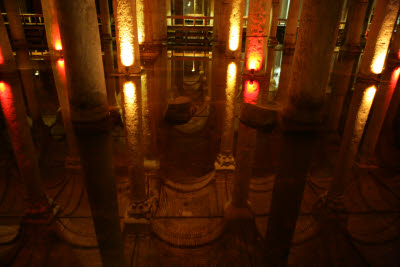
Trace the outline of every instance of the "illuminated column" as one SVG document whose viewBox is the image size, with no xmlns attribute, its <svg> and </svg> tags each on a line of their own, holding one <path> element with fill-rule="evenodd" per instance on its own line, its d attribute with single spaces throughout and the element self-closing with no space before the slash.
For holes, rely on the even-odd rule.
<svg viewBox="0 0 400 267">
<path fill-rule="evenodd" d="M 266 233 L 266 258 L 272 265 L 281 266 L 286 265 L 296 224 L 297 218 L 299 213 L 308 172 L 310 167 L 314 148 L 321 125 L 322 115 L 322 110 L 332 57 L 339 27 L 339 23 L 343 0 L 325 2 L 318 0 L 304 0 L 293 63 L 288 92 L 288 101 L 282 113 L 282 127 L 283 133 L 280 160 L 272 194 L 271 213 Z"/>
<path fill-rule="evenodd" d="M 77 138 L 87 192 L 101 257 L 104 266 L 125 266 L 119 216 L 115 181 L 112 160 L 112 143 L 107 96 L 101 52 L 100 40 L 95 2 L 91 0 L 78 0 L 74 1 L 55 1 L 55 5 L 59 24 L 65 61 L 66 76 L 69 92 L 72 124 Z"/>
<path fill-rule="evenodd" d="M 400 46 L 400 27 L 397 25 L 397 31 L 395 32 L 391 43 L 390 50 L 382 75 L 379 87 L 376 93 L 374 104 L 368 124 L 360 150 L 359 162 L 363 164 L 368 163 L 368 161 L 374 155 L 375 149 L 382 127 L 388 109 L 395 89 L 397 85 L 400 73 L 400 62 L 399 58 Z"/>
<path fill-rule="evenodd" d="M 265 60 L 267 52 L 268 39 L 270 23 L 271 0 L 266 1 L 262 0 L 253 0 L 249 2 L 249 13 L 248 17 L 246 37 L 245 68 L 244 73 L 252 73 L 256 75 L 265 75 Z"/>
<path fill-rule="evenodd" d="M 152 15 L 151 0 L 136 0 L 136 15 L 137 21 L 138 35 L 138 39 L 139 45 L 151 45 L 153 41 L 152 17 Z M 156 15 L 160 16 L 159 14 Z"/>
<path fill-rule="evenodd" d="M 330 106 L 329 119 L 328 126 L 330 130 L 337 131 L 338 129 L 345 97 L 349 88 L 353 83 L 353 72 L 354 64 L 357 63 L 361 52 L 360 41 L 362 26 L 365 15 L 368 2 L 367 0 L 350 0 L 348 10 L 345 32 L 344 42 L 340 49 L 337 62 L 334 67 L 332 80 L 333 84 L 332 95 Z"/>
<path fill-rule="evenodd" d="M 37 125 L 41 126 L 43 124 L 40 110 L 37 97 L 35 96 L 34 75 L 30 59 L 28 48 L 28 44 L 25 38 L 24 30 L 22 25 L 18 7 L 18 2 L 14 0 L 5 0 L 4 4 L 9 24 L 11 37 L 14 48 L 16 52 L 16 61 L 18 69 L 20 73 L 30 115 L 34 123 L 34 126 Z"/>
<path fill-rule="evenodd" d="M 244 0 L 231 0 L 229 7 L 229 20 L 220 22 L 223 23 L 228 23 L 228 31 L 226 47 L 226 56 L 234 58 L 241 58 L 242 42 L 243 15 L 244 10 L 245 2 Z"/>
<path fill-rule="evenodd" d="M 7 126 L 8 133 L 13 147 L 14 153 L 20 174 L 27 192 L 27 196 L 26 200 L 28 207 L 25 217 L 28 221 L 32 215 L 43 220 L 52 215 L 43 187 L 40 175 L 40 171 L 37 157 L 34 146 L 30 128 L 28 124 L 26 111 L 24 103 L 22 90 L 17 68 L 11 46 L 8 38 L 8 34 L 2 16 L 0 16 L 0 104 Z"/>
<path fill-rule="evenodd" d="M 341 144 L 331 186 L 327 198 L 328 203 L 332 208 L 343 209 L 343 193 L 352 173 L 352 168 L 354 164 L 364 129 L 379 81 L 379 75 L 382 71 L 393 30 L 396 20 L 400 2 L 396 0 L 378 0 L 374 16 L 366 45 L 364 51 L 357 80 L 352 98 Z"/>
<path fill-rule="evenodd" d="M 236 153 L 236 163 L 235 170 L 233 177 L 232 200 L 226 205 L 224 213 L 225 218 L 229 220 L 240 219 L 252 219 L 254 215 L 251 211 L 248 200 L 250 181 L 252 174 L 254 155 L 256 143 L 257 130 L 249 127 L 240 122 L 239 126 Z"/>
<path fill-rule="evenodd" d="M 66 161 L 66 167 L 79 167 L 79 156 L 77 143 L 75 135 L 73 131 L 71 120 L 70 107 L 65 73 L 64 60 L 62 56 L 62 45 L 56 12 L 54 4 L 54 0 L 42 0 L 43 15 L 45 20 L 45 24 L 48 47 L 49 48 L 51 64 L 59 102 L 64 125 L 68 148 L 68 157 Z"/>
<path fill-rule="evenodd" d="M 238 80 L 237 76 L 238 72 L 238 67 L 236 62 L 231 62 L 227 64 L 226 73 L 225 100 L 225 108 L 222 123 L 223 123 L 221 140 L 220 147 L 220 151 L 215 162 L 215 170 L 234 170 L 235 166 L 235 160 L 233 156 L 234 125 L 235 115 L 236 100 L 236 96 L 238 85 Z"/>
<path fill-rule="evenodd" d="M 113 50 L 112 37 L 109 8 L 108 4 L 108 0 L 100 0 L 99 3 L 100 8 L 101 24 L 101 38 L 103 46 L 104 54 L 104 66 L 106 79 L 107 97 L 109 105 L 113 114 L 119 117 L 119 113 L 117 109 L 116 94 L 116 84 L 115 77 L 111 76 L 114 72 L 114 57 Z"/>
<path fill-rule="evenodd" d="M 290 0 L 288 16 L 286 23 L 284 40 L 283 47 L 283 52 L 281 64 L 281 70 L 277 95 L 276 99 L 284 105 L 286 104 L 288 91 L 289 82 L 291 73 L 293 57 L 294 53 L 296 40 L 298 20 L 300 9 L 300 0 Z"/>
<path fill-rule="evenodd" d="M 158 45 L 165 44 L 167 43 L 167 13 L 168 15 L 167 7 L 171 5 L 171 1 L 167 0 L 158 0 L 157 4 L 160 6 L 156 10 L 152 9 L 150 10 L 154 13 L 152 13 L 152 18 L 153 44 Z M 169 10 L 169 14 L 168 16 L 170 16 L 170 8 Z M 157 11 L 157 13 L 153 12 Z"/>
</svg>

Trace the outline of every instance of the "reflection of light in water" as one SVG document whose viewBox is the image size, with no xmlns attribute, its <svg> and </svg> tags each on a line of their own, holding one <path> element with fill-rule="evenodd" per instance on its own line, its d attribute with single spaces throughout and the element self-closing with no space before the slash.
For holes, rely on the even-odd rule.
<svg viewBox="0 0 400 267">
<path fill-rule="evenodd" d="M 57 64 L 59 68 L 64 68 L 64 59 L 60 58 L 62 59 L 58 59 L 57 62 Z"/>
<path fill-rule="evenodd" d="M 397 84 L 399 78 L 400 72 L 400 67 L 397 67 L 393 72 L 391 78 L 390 84 L 389 87 L 390 85 L 390 90 L 394 90 Z"/>
<path fill-rule="evenodd" d="M 259 83 L 256 81 L 251 81 L 247 80 L 245 83 L 244 98 L 244 102 L 251 104 L 256 104 L 259 92 Z"/>
<path fill-rule="evenodd" d="M 122 65 L 127 66 L 132 66 L 134 63 L 134 35 L 135 37 L 134 28 L 134 23 L 132 14 L 131 1 L 129 0 L 118 0 L 117 11 L 117 23 L 119 31 L 118 30 L 118 35 L 120 50 L 120 58 Z"/>
<path fill-rule="evenodd" d="M 226 76 L 226 83 L 225 94 L 226 94 L 225 113 L 223 131 L 221 145 L 221 150 L 231 150 L 232 148 L 234 126 L 235 106 L 235 94 L 236 90 L 237 72 L 237 68 L 236 63 L 232 62 L 228 65 Z M 225 151 L 220 151 L 223 152 Z"/>
<path fill-rule="evenodd" d="M 144 0 L 136 0 L 136 13 L 137 17 L 138 35 L 138 40 L 139 44 L 142 44 L 145 40 L 145 27 L 144 8 Z"/>
<path fill-rule="evenodd" d="M 142 119 L 144 143 L 148 144 L 150 143 L 151 133 L 150 127 L 149 112 L 148 92 L 147 87 L 147 74 L 141 76 L 141 93 L 142 91 L 141 97 L 142 101 L 142 111 L 143 109 L 142 115 Z"/>
<path fill-rule="evenodd" d="M 232 8 L 229 23 L 230 21 L 229 36 L 229 49 L 232 51 L 236 51 L 239 47 L 239 39 L 241 28 L 241 15 L 242 17 L 241 10 L 241 1 L 243 0 L 233 0 L 232 3 Z"/>
<path fill-rule="evenodd" d="M 4 58 L 2 54 L 1 47 L 0 48 L 0 64 L 3 64 L 4 62 Z"/>
<path fill-rule="evenodd" d="M 364 127 L 368 118 L 369 113 L 375 94 L 376 90 L 376 86 L 371 86 L 365 90 L 362 100 L 362 101 L 357 114 L 357 118 L 355 124 L 355 132 L 358 137 L 358 139 L 361 139 Z"/>
<path fill-rule="evenodd" d="M 12 92 L 10 86 L 6 83 L 2 81 L 0 81 L 0 101 L 4 116 L 9 123 L 10 127 L 18 127 L 18 125 L 14 125 L 16 120 L 16 114 L 14 101 Z"/>
<path fill-rule="evenodd" d="M 139 113 L 139 109 L 138 111 L 139 106 L 137 100 L 136 93 L 136 86 L 133 82 L 129 81 L 124 83 L 123 89 L 124 97 L 124 118 L 125 122 L 126 136 L 127 146 L 131 154 L 137 152 L 138 142 L 141 138 L 138 138 L 140 122 Z"/>
<path fill-rule="evenodd" d="M 279 85 L 280 73 L 281 69 L 280 67 L 276 67 L 275 69 L 274 67 L 273 74 L 273 78 L 275 82 L 275 86 L 278 87 Z"/>
<path fill-rule="evenodd" d="M 59 51 L 63 49 L 62 48 L 61 40 L 59 39 L 55 41 L 55 50 Z"/>
</svg>

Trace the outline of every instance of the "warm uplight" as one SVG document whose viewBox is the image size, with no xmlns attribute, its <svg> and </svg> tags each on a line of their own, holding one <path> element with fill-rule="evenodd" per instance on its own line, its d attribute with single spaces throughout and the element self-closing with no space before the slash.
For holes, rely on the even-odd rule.
<svg viewBox="0 0 400 267">
<path fill-rule="evenodd" d="M 361 104 L 358 110 L 354 128 L 354 134 L 357 136 L 356 139 L 361 139 L 362 134 L 364 130 L 365 125 L 368 119 L 369 114 L 375 94 L 376 90 L 376 86 L 371 86 L 365 90 L 361 103 Z"/>
<path fill-rule="evenodd" d="M 139 114 L 139 107 L 136 94 L 137 94 L 136 90 L 137 90 L 136 84 L 130 81 L 124 83 L 123 88 L 123 92 L 124 100 L 123 104 L 124 112 L 124 118 L 126 134 L 126 138 L 127 146 L 131 154 L 137 153 L 137 148 L 139 144 L 138 143 L 140 139 L 138 136 L 141 133 L 139 128 L 141 119 Z M 136 155 L 132 155 L 133 157 Z"/>
<path fill-rule="evenodd" d="M 382 72 L 384 64 L 386 58 L 386 54 L 387 50 L 386 51 L 376 55 L 375 54 L 371 65 L 371 71 L 376 74 L 380 74 Z"/>
<path fill-rule="evenodd" d="M 134 83 L 130 82 L 126 82 L 124 85 L 124 97 L 125 101 L 128 105 L 133 104 L 134 104 L 135 100 L 135 87 Z"/>
<path fill-rule="evenodd" d="M 4 58 L 0 47 L 0 64 L 3 64 L 4 62 Z"/>
<path fill-rule="evenodd" d="M 6 89 L 6 84 L 4 82 L 0 82 L 0 92 L 3 93 Z"/>
<path fill-rule="evenodd" d="M 245 82 L 244 98 L 244 102 L 251 104 L 256 104 L 259 92 L 259 83 L 256 81 L 249 81 L 249 80 Z"/>
<path fill-rule="evenodd" d="M 64 67 L 64 59 L 61 58 L 57 60 L 57 65 L 62 68 Z"/>
<path fill-rule="evenodd" d="M 119 29 L 118 34 L 120 53 L 120 58 L 122 65 L 129 67 L 134 64 L 134 38 L 135 34 L 134 29 L 134 22 L 132 16 L 131 1 L 127 0 L 118 0 L 117 11 L 117 24 Z"/>
<path fill-rule="evenodd" d="M 136 0 L 136 13 L 137 17 L 138 35 L 138 40 L 139 44 L 142 44 L 145 40 L 145 28 L 144 9 L 144 4 L 143 0 Z"/>
<path fill-rule="evenodd" d="M 229 32 L 229 49 L 232 51 L 236 51 L 239 47 L 239 42 L 241 27 L 241 18 L 242 14 L 240 8 L 241 10 L 241 1 L 243 0 L 236 0 L 232 1 L 232 8 L 229 21 L 230 25 Z"/>
<path fill-rule="evenodd" d="M 373 101 L 376 91 L 376 87 L 374 86 L 370 86 L 372 87 L 369 87 L 366 91 L 364 95 L 364 99 L 363 99 L 366 103 L 367 104 L 371 105 Z"/>
<path fill-rule="evenodd" d="M 263 52 L 264 38 L 262 37 L 250 37 L 249 39 L 247 55 L 247 62 L 246 67 L 248 71 L 252 70 L 257 71 L 261 69 L 263 60 Z"/>
<path fill-rule="evenodd" d="M 16 112 L 15 111 L 15 105 L 12 92 L 10 86 L 6 83 L 2 81 L 0 81 L 0 103 L 5 117 L 8 122 L 13 121 L 15 121 Z M 19 125 L 14 125 L 12 126 L 16 127 Z"/>
<path fill-rule="evenodd" d="M 61 40 L 56 40 L 55 43 L 55 50 L 60 51 L 62 50 L 62 47 Z"/>
<path fill-rule="evenodd" d="M 225 92 L 226 98 L 225 113 L 224 122 L 224 131 L 228 136 L 233 130 L 234 124 L 235 106 L 235 102 L 237 74 L 237 68 L 236 63 L 233 62 L 228 65 L 227 71 Z"/>
</svg>

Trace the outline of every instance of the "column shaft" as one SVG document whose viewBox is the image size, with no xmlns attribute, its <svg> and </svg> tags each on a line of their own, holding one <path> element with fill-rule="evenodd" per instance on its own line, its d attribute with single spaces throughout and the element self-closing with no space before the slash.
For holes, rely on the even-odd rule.
<svg viewBox="0 0 400 267">
<path fill-rule="evenodd" d="M 329 203 L 336 203 L 341 207 L 343 204 L 343 195 L 346 185 L 350 178 L 353 164 L 354 164 L 364 129 L 379 81 L 378 76 L 382 71 L 394 25 L 396 20 L 400 2 L 396 0 L 378 0 L 377 5 L 361 63 L 359 73 L 353 94 L 342 140 L 332 182 L 331 187 L 328 193 L 328 199 Z"/>
<path fill-rule="evenodd" d="M 234 58 L 240 58 L 242 50 L 242 43 L 243 21 L 243 14 L 244 10 L 245 2 L 244 0 L 231 0 L 229 6 L 229 15 L 227 19 L 229 18 L 229 24 L 226 20 L 221 22 L 229 25 L 227 30 L 228 32 L 226 43 L 226 56 Z"/>
<path fill-rule="evenodd" d="M 375 150 L 385 117 L 392 98 L 392 96 L 398 82 L 400 71 L 400 67 L 398 55 L 400 48 L 400 27 L 398 26 L 391 43 L 390 52 L 386 61 L 384 70 L 381 78 L 380 85 L 376 93 L 374 104 L 363 140 L 363 142 L 360 148 L 360 163 L 366 163 L 374 154 Z"/>
<path fill-rule="evenodd" d="M 55 4 L 58 17 L 64 53 L 67 82 L 70 92 L 71 118 L 77 138 L 87 192 L 101 257 L 104 266 L 125 266 L 119 216 L 115 181 L 112 162 L 112 143 L 109 125 L 109 112 L 102 60 L 97 15 L 94 1 L 88 0 L 77 0 L 75 1 L 56 1 Z"/>
<path fill-rule="evenodd" d="M 35 94 L 35 88 L 34 75 L 30 59 L 28 48 L 28 44 L 25 37 L 24 30 L 22 25 L 18 7 L 18 2 L 14 0 L 5 0 L 4 3 L 5 9 L 7 13 L 7 17 L 9 22 L 11 38 L 12 40 L 13 46 L 16 52 L 16 61 L 18 69 L 20 73 L 30 115 L 34 123 L 41 123 L 41 114 L 37 98 Z"/>
<path fill-rule="evenodd" d="M 115 78 L 111 76 L 114 72 L 114 53 L 112 41 L 112 36 L 108 0 L 100 0 L 99 3 L 100 8 L 101 24 L 101 38 L 103 46 L 104 54 L 104 65 L 106 81 L 107 95 L 109 105 L 113 107 L 117 106 L 116 98 L 116 83 Z"/>
<path fill-rule="evenodd" d="M 62 116 L 68 148 L 68 156 L 75 159 L 79 157 L 77 143 L 71 120 L 70 107 L 64 65 L 64 60 L 61 55 L 62 49 L 61 39 L 57 16 L 54 3 L 54 0 L 41 0 L 45 24 L 48 47 L 50 54 L 50 59 L 58 98 Z"/>
<path fill-rule="evenodd" d="M 300 10 L 300 0 L 290 0 L 288 18 L 286 22 L 285 34 L 283 48 L 283 52 L 281 64 L 281 70 L 278 89 L 277 96 L 277 100 L 285 104 L 287 100 L 287 95 L 292 66 L 293 57 L 296 40 L 298 19 Z"/>
<path fill-rule="evenodd" d="M 273 265 L 282 266 L 286 265 L 297 218 L 299 212 L 306 179 L 311 162 L 312 154 L 318 130 L 321 124 L 321 115 L 327 81 L 328 81 L 330 65 L 333 54 L 339 26 L 340 17 L 343 1 L 331 1 L 327 4 L 317 0 L 304 0 L 296 46 L 293 62 L 292 73 L 289 84 L 289 95 L 288 102 L 283 111 L 282 118 L 284 134 L 279 167 L 272 194 L 271 215 L 268 224 L 266 235 L 266 246 L 267 260 L 271 261 Z"/>
<path fill-rule="evenodd" d="M 7 128 L 14 152 L 19 171 L 27 191 L 27 203 L 32 206 L 40 204 L 44 207 L 48 207 L 47 198 L 45 194 L 40 175 L 38 160 L 27 119 L 26 109 L 25 108 L 21 84 L 19 79 L 17 67 L 9 40 L 7 31 L 2 16 L 0 16 L 0 51 L 2 58 L 0 65 L 0 100 L 1 106 L 7 126 Z"/>
<path fill-rule="evenodd" d="M 332 80 L 333 84 L 331 103 L 330 102 L 329 123 L 328 128 L 333 131 L 337 131 L 339 124 L 346 95 L 354 80 L 353 72 L 354 64 L 358 62 L 359 57 L 361 53 L 360 40 L 362 25 L 364 19 L 367 6 L 367 0 L 350 0 L 348 10 L 345 32 L 345 37 L 344 42 L 340 49 L 337 62 L 334 67 Z"/>
</svg>

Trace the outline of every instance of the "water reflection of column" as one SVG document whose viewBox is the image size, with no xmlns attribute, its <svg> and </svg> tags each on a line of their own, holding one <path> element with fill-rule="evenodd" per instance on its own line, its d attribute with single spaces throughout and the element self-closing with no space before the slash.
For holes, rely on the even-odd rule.
<svg viewBox="0 0 400 267">
<path fill-rule="evenodd" d="M 230 62 L 227 67 L 226 77 L 225 96 L 225 107 L 223 123 L 221 142 L 220 147 L 220 152 L 216 159 L 215 166 L 216 170 L 233 170 L 235 165 L 235 161 L 233 155 L 233 147 L 234 125 L 235 116 L 236 96 L 237 89 L 238 85 L 237 78 L 237 62 Z"/>
<path fill-rule="evenodd" d="M 42 6 L 45 23 L 46 32 L 48 47 L 49 48 L 51 64 L 59 102 L 60 107 L 63 120 L 68 149 L 68 156 L 66 162 L 67 167 L 77 167 L 79 164 L 79 159 L 78 148 L 75 134 L 73 131 L 71 120 L 70 107 L 65 72 L 64 60 L 61 56 L 62 50 L 62 45 L 57 16 L 54 4 L 54 0 L 42 0 Z"/>
<path fill-rule="evenodd" d="M 284 41 L 283 48 L 283 52 L 281 64 L 281 70 L 276 100 L 285 105 L 287 100 L 287 95 L 290 77 L 291 73 L 292 63 L 293 58 L 296 39 L 298 20 L 300 9 L 300 0 L 292 0 L 290 1 L 288 17 L 286 24 Z"/>
<path fill-rule="evenodd" d="M 353 74 L 354 64 L 358 62 L 361 53 L 360 42 L 361 29 L 368 1 L 364 0 L 363 1 L 357 0 L 352 0 L 349 4 L 348 18 L 346 24 L 346 35 L 343 44 L 340 49 L 338 59 L 333 71 L 332 78 L 333 84 L 332 95 L 329 118 L 329 129 L 333 131 L 337 131 L 342 113 L 342 109 L 347 92 L 350 86 L 353 84 L 354 78 L 352 80 Z"/>
<path fill-rule="evenodd" d="M 242 49 L 242 36 L 243 14 L 244 10 L 245 2 L 244 0 L 230 0 L 229 17 L 229 24 L 227 40 L 226 47 L 226 55 L 233 58 L 240 58 Z M 225 21 L 221 23 L 226 23 Z"/>
<path fill-rule="evenodd" d="M 344 209 L 343 198 L 343 193 L 352 173 L 352 168 L 355 161 L 364 129 L 374 97 L 379 82 L 378 75 L 382 72 L 393 28 L 397 17 L 397 13 L 399 9 L 399 1 L 391 0 L 379 0 L 376 9 L 360 66 L 360 70 L 355 87 L 351 102 L 344 132 L 339 151 L 338 160 L 336 164 L 331 187 L 328 193 L 328 203 L 334 208 Z"/>
<path fill-rule="evenodd" d="M 377 90 L 374 102 L 374 107 L 371 112 L 371 114 L 361 147 L 360 148 L 360 163 L 367 163 L 370 158 L 374 155 L 375 149 L 388 108 L 392 98 L 393 93 L 397 85 L 400 73 L 400 63 L 399 59 L 400 43 L 400 28 L 398 25 L 393 37 L 390 48 L 390 52 L 386 61 L 384 70 L 381 79 L 379 89 Z"/>
<path fill-rule="evenodd" d="M 87 192 L 101 257 L 104 266 L 125 266 L 117 199 L 117 195 L 112 160 L 112 140 L 109 124 L 109 112 L 102 60 L 100 40 L 95 2 L 90 0 L 77 0 L 75 1 L 55 1 L 64 52 L 67 82 L 70 94 L 71 118 L 77 138 Z"/>
<path fill-rule="evenodd" d="M 35 95 L 34 76 L 32 67 L 29 55 L 28 46 L 25 36 L 24 30 L 22 25 L 18 7 L 18 2 L 14 0 L 4 0 L 4 6 L 6 10 L 10 29 L 11 36 L 16 53 L 16 61 L 18 69 L 20 73 L 25 94 L 30 115 L 34 123 L 34 126 L 41 126 L 43 122 L 42 122 L 40 109 L 37 96 Z"/>
<path fill-rule="evenodd" d="M 23 94 L 16 64 L 10 43 L 8 38 L 8 34 L 2 16 L 0 16 L 0 102 L 3 114 L 7 124 L 7 128 L 17 162 L 18 168 L 28 195 L 27 199 L 28 211 L 31 212 L 36 211 L 35 217 L 42 219 L 46 218 L 42 215 L 51 214 L 40 176 L 40 170 L 31 134 L 30 128 L 28 124 L 26 110 L 24 105 Z"/>
<path fill-rule="evenodd" d="M 293 60 L 292 72 L 289 84 L 289 95 L 288 102 L 281 115 L 283 132 L 278 172 L 276 176 L 272 194 L 271 213 L 267 228 L 265 241 L 267 258 L 272 265 L 281 266 L 286 265 L 301 204 L 304 190 L 318 131 L 321 126 L 322 107 L 324 102 L 326 85 L 328 81 L 330 65 L 334 50 L 338 29 L 343 0 L 337 1 L 324 2 L 317 0 L 304 0 L 295 52 Z"/>
</svg>

